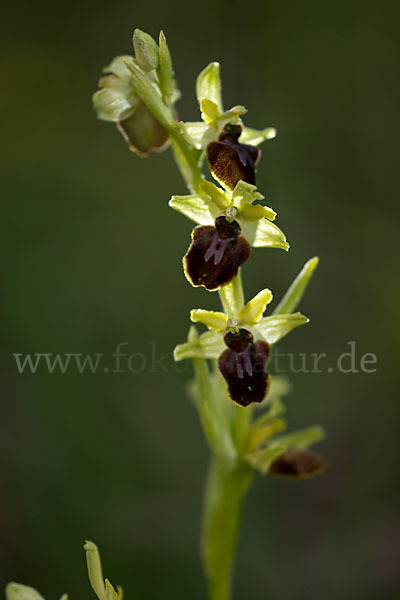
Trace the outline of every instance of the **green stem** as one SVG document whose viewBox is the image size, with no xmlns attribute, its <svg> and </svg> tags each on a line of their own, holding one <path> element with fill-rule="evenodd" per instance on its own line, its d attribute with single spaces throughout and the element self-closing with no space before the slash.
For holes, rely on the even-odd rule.
<svg viewBox="0 0 400 600">
<path fill-rule="evenodd" d="M 232 579 L 238 532 L 243 498 L 250 482 L 252 477 L 252 471 L 244 466 L 239 466 L 234 469 L 225 470 L 218 461 L 215 457 L 211 460 L 205 492 L 201 545 L 203 562 L 206 576 L 209 600 L 232 600 Z"/>
</svg>

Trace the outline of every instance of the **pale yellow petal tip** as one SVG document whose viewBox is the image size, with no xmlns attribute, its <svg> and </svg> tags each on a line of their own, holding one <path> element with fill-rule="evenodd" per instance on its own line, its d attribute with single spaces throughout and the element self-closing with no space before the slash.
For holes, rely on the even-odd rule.
<svg viewBox="0 0 400 600">
<path fill-rule="evenodd" d="M 278 133 L 276 128 L 270 127 L 268 133 L 266 137 L 266 140 L 274 139 L 277 135 L 277 133 Z"/>
</svg>

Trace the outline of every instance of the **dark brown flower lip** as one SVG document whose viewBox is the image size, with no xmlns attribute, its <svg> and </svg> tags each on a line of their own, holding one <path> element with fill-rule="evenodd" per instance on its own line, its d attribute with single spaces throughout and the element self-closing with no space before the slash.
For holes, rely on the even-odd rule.
<svg viewBox="0 0 400 600">
<path fill-rule="evenodd" d="M 192 235 L 192 242 L 184 258 L 184 267 L 186 276 L 194 286 L 203 286 L 210 291 L 217 289 L 230 282 L 237 274 L 239 268 L 249 257 L 251 253 L 251 246 L 241 234 L 241 228 L 237 221 L 228 219 L 223 216 L 216 218 L 215 226 L 199 226 L 194 229 Z"/>
<path fill-rule="evenodd" d="M 293 448 L 289 448 L 270 465 L 269 474 L 279 477 L 291 479 L 304 479 L 312 477 L 326 469 L 326 462 L 320 455 L 313 451 Z"/>
<path fill-rule="evenodd" d="M 270 383 L 270 376 L 265 371 L 265 366 L 269 355 L 270 347 L 265 341 L 253 341 L 253 334 L 246 329 L 229 332 L 223 337 L 228 348 L 219 356 L 218 365 L 221 373 L 228 384 L 228 393 L 233 401 L 243 407 L 247 406 L 252 403 L 262 402 L 267 395 Z"/>
<path fill-rule="evenodd" d="M 240 143 L 239 138 L 243 128 L 239 125 L 227 124 L 221 133 L 217 141 L 210 142 L 207 147 L 206 152 L 208 163 L 213 176 L 222 184 L 232 190 L 233 190 L 238 182 L 242 180 L 250 184 L 255 185 L 256 181 L 256 165 L 259 160 L 261 152 L 256 146 Z"/>
</svg>

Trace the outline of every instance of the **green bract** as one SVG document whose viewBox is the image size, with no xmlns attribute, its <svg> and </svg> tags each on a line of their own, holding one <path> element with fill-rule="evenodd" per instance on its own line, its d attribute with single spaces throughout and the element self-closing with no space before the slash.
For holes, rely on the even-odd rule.
<svg viewBox="0 0 400 600">
<path fill-rule="evenodd" d="M 211 141 L 216 139 L 226 124 L 242 124 L 241 116 L 248 112 L 243 106 L 236 106 L 226 111 L 223 110 L 220 76 L 220 65 L 216 62 L 212 62 L 200 73 L 197 79 L 196 86 L 197 98 L 201 112 L 202 122 L 184 122 L 179 123 L 179 127 L 186 140 L 197 149 L 204 149 Z M 240 138 L 240 142 L 253 145 L 257 145 L 276 136 L 276 130 L 271 127 L 260 131 L 243 126 L 243 131 Z"/>
</svg>

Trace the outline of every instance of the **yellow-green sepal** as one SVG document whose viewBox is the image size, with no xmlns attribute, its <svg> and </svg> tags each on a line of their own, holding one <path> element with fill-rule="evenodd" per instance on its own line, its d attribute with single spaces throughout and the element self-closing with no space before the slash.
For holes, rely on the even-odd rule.
<svg viewBox="0 0 400 600">
<path fill-rule="evenodd" d="M 223 332 L 227 327 L 228 317 L 225 313 L 200 309 L 193 309 L 190 314 L 190 317 L 193 322 L 197 323 L 199 322 L 205 325 L 210 329 L 219 332 Z"/>
<path fill-rule="evenodd" d="M 272 127 L 266 128 L 262 130 L 257 130 L 244 126 L 240 138 L 240 143 L 253 145 L 257 146 L 263 142 L 267 140 L 273 139 L 276 137 L 277 133 L 276 129 Z"/>
<path fill-rule="evenodd" d="M 215 203 L 208 195 L 201 196 L 196 194 L 180 196 L 172 196 L 169 202 L 169 206 L 200 225 L 214 225 L 215 219 L 220 212 L 220 208 Z"/>
<path fill-rule="evenodd" d="M 258 333 L 267 343 L 272 344 L 276 343 L 296 327 L 308 323 L 309 319 L 298 311 L 297 313 L 284 315 L 275 315 L 263 318 L 253 327 Z"/>
<path fill-rule="evenodd" d="M 266 288 L 262 290 L 254 297 L 239 311 L 238 315 L 238 319 L 249 325 L 253 325 L 257 323 L 261 318 L 267 306 L 271 301 L 273 297 L 270 290 Z"/>
<path fill-rule="evenodd" d="M 187 142 L 189 144 L 199 150 L 205 148 L 208 144 L 215 139 L 218 133 L 218 130 L 216 126 L 211 126 L 207 123 L 203 121 L 199 121 L 197 122 L 180 122 L 177 127 Z"/>
<path fill-rule="evenodd" d="M 218 62 L 213 62 L 203 69 L 197 78 L 196 85 L 196 90 L 199 107 L 204 98 L 213 102 L 216 106 L 219 113 L 223 113 L 222 97 L 220 75 L 220 66 Z"/>
<path fill-rule="evenodd" d="M 192 339 L 186 343 L 177 345 L 174 350 L 174 359 L 178 361 L 189 358 L 218 358 L 225 348 L 222 334 L 214 331 L 207 331 L 195 339 Z"/>
<path fill-rule="evenodd" d="M 263 218 L 256 221 L 249 221 L 243 220 L 241 221 L 242 233 L 249 243 L 254 247 L 273 247 L 282 249 L 286 251 L 289 249 L 289 245 L 284 234 L 276 225 L 265 218 Z"/>
</svg>

